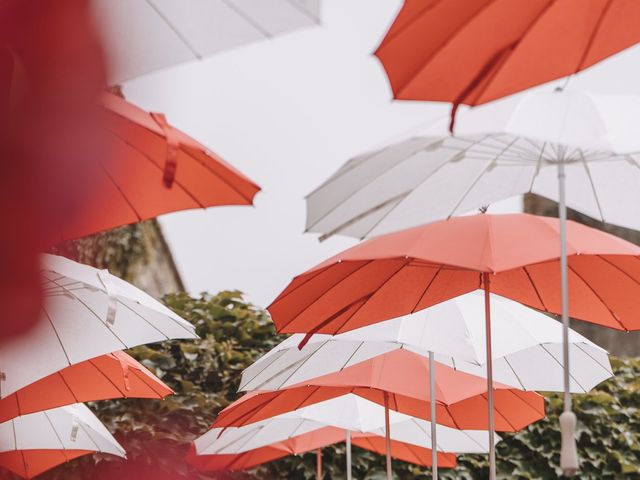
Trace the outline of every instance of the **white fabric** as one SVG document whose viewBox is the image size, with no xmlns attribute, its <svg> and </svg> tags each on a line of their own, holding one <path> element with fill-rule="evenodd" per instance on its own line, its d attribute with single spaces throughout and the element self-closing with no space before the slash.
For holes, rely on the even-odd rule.
<svg viewBox="0 0 640 480">
<path fill-rule="evenodd" d="M 309 342 L 301 351 L 297 347 L 304 337 L 303 333 L 292 335 L 243 371 L 240 389 L 245 391 L 277 389 L 293 385 L 315 377 L 335 372 L 382 354 L 403 348 L 427 357 L 429 351 L 436 352 L 436 361 L 478 376 L 486 377 L 485 354 L 484 292 L 476 291 L 439 304 L 411 315 L 361 328 L 334 336 L 318 334 L 311 337 Z M 535 391 L 562 391 L 562 325 L 551 317 L 503 297 L 491 294 L 492 341 L 494 380 L 521 389 Z M 613 375 L 607 352 L 576 332 L 570 330 L 571 374 L 571 392 L 584 393 Z"/>
<path fill-rule="evenodd" d="M 241 427 L 213 428 L 194 441 L 197 454 L 201 455 L 222 454 L 235 454 L 245 452 L 330 426 L 347 430 L 355 432 L 384 436 L 384 407 L 352 394 L 348 394 L 265 420 Z M 465 431 L 437 425 L 438 450 L 451 453 L 486 453 L 488 449 L 487 431 Z M 431 449 L 430 422 L 390 410 L 391 439 Z M 496 435 L 496 441 L 501 439 Z"/>
<path fill-rule="evenodd" d="M 48 449 L 59 450 L 86 450 L 107 453 L 122 457 L 126 456 L 125 451 L 93 413 L 83 403 L 71 405 L 21 416 L 0 424 L 0 452 L 20 450 Z"/>
<path fill-rule="evenodd" d="M 42 276 L 44 296 L 43 315 L 40 322 L 26 334 L 11 341 L 0 344 L 0 370 L 3 375 L 0 381 L 0 399 L 19 389 L 68 366 L 108 353 L 133 347 L 137 345 L 173 339 L 193 339 L 198 338 L 192 325 L 146 293 L 107 272 L 60 257 L 44 254 Z M 109 323 L 109 308 L 113 309 L 113 324 Z"/>
<path fill-rule="evenodd" d="M 328 235 L 339 234 L 364 238 L 395 231 L 469 212 L 498 201 L 529 192 L 558 201 L 557 164 L 565 163 L 568 206 L 601 221 L 640 230 L 640 96 L 595 96 L 578 93 L 531 93 L 514 108 L 490 108 L 474 110 L 456 131 L 459 137 L 437 136 L 417 136 L 351 160 L 307 198 L 307 230 Z M 502 133 L 479 133 L 489 128 Z"/>
<path fill-rule="evenodd" d="M 110 64 L 109 73 L 109 84 L 117 84 L 135 77 L 182 62 L 198 59 L 255 41 L 272 37 L 297 29 L 317 24 L 320 20 L 320 0 L 95 0 L 91 0 L 99 29 L 101 30 Z"/>
</svg>

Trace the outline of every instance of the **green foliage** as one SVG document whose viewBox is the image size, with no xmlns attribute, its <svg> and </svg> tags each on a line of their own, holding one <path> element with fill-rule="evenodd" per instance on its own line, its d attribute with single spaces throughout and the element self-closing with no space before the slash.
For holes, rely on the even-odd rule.
<svg viewBox="0 0 640 480">
<path fill-rule="evenodd" d="M 177 341 L 135 348 L 130 352 L 176 391 L 175 395 L 161 401 L 141 400 L 120 400 L 99 402 L 91 406 L 127 449 L 130 461 L 125 463 L 112 457 L 87 458 L 72 462 L 48 474 L 44 478 L 85 479 L 129 478 L 126 468 L 132 464 L 154 467 L 154 478 L 189 479 L 219 478 L 282 479 L 303 480 L 315 478 L 315 454 L 291 457 L 265 465 L 252 472 L 225 475 L 197 474 L 183 459 L 190 442 L 209 427 L 217 412 L 237 397 L 236 389 L 243 369 L 282 339 L 276 335 L 266 312 L 245 302 L 239 292 L 226 292 L 193 298 L 185 294 L 174 294 L 165 298 L 166 304 L 193 323 L 202 339 L 198 341 Z M 580 478 L 591 479 L 640 478 L 640 378 L 640 360 L 617 360 L 613 362 L 617 376 L 588 395 L 574 396 L 575 409 L 579 419 L 579 449 L 582 461 Z M 561 411 L 560 395 L 549 395 L 547 399 L 548 418 L 516 434 L 506 434 L 498 445 L 499 477 L 505 479 L 559 479 L 559 446 L 558 416 Z M 487 479 L 486 456 L 463 455 L 459 457 L 459 468 L 454 471 L 441 470 L 441 479 Z M 384 479 L 384 458 L 354 447 L 354 479 Z M 344 478 L 345 452 L 344 445 L 323 449 L 325 480 Z M 393 462 L 397 479 L 430 479 L 429 470 L 400 462 Z"/>
</svg>

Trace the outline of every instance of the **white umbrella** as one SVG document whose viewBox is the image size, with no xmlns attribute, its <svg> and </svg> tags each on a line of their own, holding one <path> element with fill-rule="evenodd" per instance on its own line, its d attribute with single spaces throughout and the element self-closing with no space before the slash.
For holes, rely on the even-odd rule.
<svg viewBox="0 0 640 480">
<path fill-rule="evenodd" d="M 416 137 L 350 161 L 308 197 L 307 229 L 328 235 L 339 234 L 366 237 L 452 216 L 519 194 L 532 192 L 555 199 L 559 202 L 562 317 L 565 339 L 569 334 L 567 263 L 566 252 L 566 205 L 603 220 L 627 226 L 640 226 L 640 156 L 632 151 L 640 151 L 640 123 L 637 116 L 640 96 L 596 97 L 582 93 L 558 92 L 530 94 L 515 109 L 504 112 L 503 133 L 456 138 L 442 137 Z M 566 340 L 563 354 L 564 374 L 565 412 L 561 418 L 564 433 L 561 465 L 566 474 L 576 472 L 578 464 L 573 439 L 576 420 L 571 408 L 568 344 Z M 491 122 L 480 120 L 481 130 L 491 128 Z"/>
<path fill-rule="evenodd" d="M 237 454 L 249 451 L 291 438 L 328 427 L 344 429 L 348 441 L 350 432 L 367 433 L 383 437 L 386 435 L 385 418 L 389 418 L 389 439 L 426 448 L 433 448 L 430 437 L 431 423 L 426 421 L 393 411 L 353 394 L 349 394 L 241 427 L 213 428 L 194 441 L 197 455 Z M 436 451 L 452 453 L 485 453 L 489 450 L 486 432 L 478 431 L 465 431 L 437 425 L 438 439 Z M 347 471 L 350 472 L 351 466 L 348 459 Z"/>
<path fill-rule="evenodd" d="M 240 389 L 245 391 L 279 389 L 336 371 L 396 349 L 404 348 L 429 357 L 430 362 L 439 361 L 460 370 L 479 376 L 487 376 L 486 360 L 485 321 L 482 315 L 484 304 L 484 292 L 476 291 L 442 303 L 412 315 L 372 325 L 334 336 L 316 334 L 301 349 L 297 348 L 305 336 L 301 334 L 292 335 L 255 362 L 243 372 Z M 554 319 L 511 300 L 491 294 L 493 335 L 491 339 L 493 362 L 493 377 L 496 381 L 525 390 L 546 391 L 563 391 L 562 325 Z M 572 392 L 584 393 L 613 375 L 606 351 L 597 346 L 576 332 L 570 330 L 569 343 L 573 361 L 570 387 Z M 435 391 L 435 375 L 430 375 L 431 391 Z M 434 454 L 433 462 L 434 478 L 437 474 L 437 459 Z M 432 402 L 431 418 L 435 418 L 435 402 Z M 438 435 L 432 431 L 431 437 L 435 444 Z"/>
<path fill-rule="evenodd" d="M 36 326 L 24 335 L 0 344 L 0 399 L 33 382 L 71 365 L 108 353 L 133 347 L 137 345 L 173 339 L 197 339 L 193 326 L 159 302 L 140 290 L 105 271 L 71 261 L 62 257 L 43 255 L 42 279 L 44 295 L 42 319 Z"/>
<path fill-rule="evenodd" d="M 21 416 L 0 424 L 0 452 L 7 452 L 21 450 L 85 450 L 106 453 L 122 457 L 126 456 L 125 451 L 93 413 L 83 403 L 71 405 Z"/>
<path fill-rule="evenodd" d="M 321 0 L 182 0 L 178 2 L 170 0 L 92 0 L 98 24 L 103 32 L 104 42 L 110 62 L 110 84 L 117 84 L 135 77 L 182 62 L 199 59 L 249 43 L 268 38 L 304 27 L 319 24 Z"/>
</svg>

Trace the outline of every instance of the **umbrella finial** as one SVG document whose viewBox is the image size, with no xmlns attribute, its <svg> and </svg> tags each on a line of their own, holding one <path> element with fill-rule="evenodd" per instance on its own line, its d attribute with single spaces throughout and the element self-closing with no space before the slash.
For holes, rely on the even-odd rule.
<svg viewBox="0 0 640 480">
<path fill-rule="evenodd" d="M 560 417 L 560 425 L 562 438 L 561 453 L 561 468 L 565 476 L 572 477 L 577 473 L 579 466 L 576 443 L 575 434 L 577 419 L 576 414 L 569 410 L 562 413 Z"/>
<path fill-rule="evenodd" d="M 482 206 L 478 209 L 480 214 L 484 214 L 488 211 L 489 205 L 485 205 L 483 206 Z"/>
</svg>

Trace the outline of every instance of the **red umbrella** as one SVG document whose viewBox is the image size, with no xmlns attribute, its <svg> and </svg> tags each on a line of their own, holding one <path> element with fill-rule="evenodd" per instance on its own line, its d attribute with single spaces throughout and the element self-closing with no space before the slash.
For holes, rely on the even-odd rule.
<svg viewBox="0 0 640 480">
<path fill-rule="evenodd" d="M 489 292 L 493 292 L 546 312 L 557 314 L 562 313 L 560 254 L 560 225 L 557 219 L 518 214 L 514 215 L 479 215 L 455 218 L 371 239 L 353 247 L 295 278 L 268 308 L 279 332 L 338 333 L 414 312 L 483 287 L 486 301 L 488 392 L 491 405 L 492 364 Z M 575 318 L 622 330 L 640 329 L 640 248 L 615 236 L 569 221 L 567 227 L 569 300 L 569 314 Z M 489 456 L 493 467 L 493 447 Z"/>
<path fill-rule="evenodd" d="M 82 456 L 94 453 L 93 451 L 79 450 L 44 450 L 21 450 L 5 452 L 0 452 L 0 467 L 10 471 L 23 478 L 30 479 L 39 475 L 62 464 Z"/>
<path fill-rule="evenodd" d="M 429 407 L 432 400 L 430 389 L 419 380 L 429 376 L 428 362 L 425 357 L 406 350 L 397 350 L 300 384 L 274 391 L 259 391 L 249 393 L 220 412 L 213 427 L 242 426 L 346 394 L 353 393 L 381 405 L 408 415 L 430 420 Z M 484 430 L 487 425 L 487 388 L 485 379 L 456 370 L 436 362 L 436 376 L 437 382 L 435 395 L 437 423 L 453 428 L 473 430 Z M 501 431 L 516 431 L 544 417 L 544 398 L 534 392 L 524 392 L 505 385 L 494 383 L 496 428 Z"/>
<path fill-rule="evenodd" d="M 167 123 L 164 115 L 146 112 L 114 94 L 105 93 L 102 100 L 105 108 L 109 162 L 96 166 L 93 190 L 87 197 L 75 222 L 69 229 L 61 233 L 63 239 L 76 238 L 120 226 L 153 218 L 166 213 L 182 210 L 227 205 L 250 205 L 260 188 L 254 183 L 204 146 Z"/>
<path fill-rule="evenodd" d="M 479 105 L 552 80 L 577 73 L 604 59 L 640 42 L 640 2 L 625 0 L 526 0 L 405 0 L 403 7 L 375 54 L 381 61 L 388 75 L 395 97 L 399 99 L 449 102 L 454 104 Z"/>
<path fill-rule="evenodd" d="M 117 398 L 152 398 L 161 399 L 174 392 L 142 365 L 124 352 L 115 352 L 110 354 L 100 356 L 90 360 L 73 365 L 46 377 L 0 400 L 0 423 L 18 416 L 76 403 Z"/>
<path fill-rule="evenodd" d="M 276 460 L 291 455 L 302 454 L 334 444 L 345 441 L 346 433 L 344 429 L 333 427 L 324 428 L 304 434 L 267 446 L 237 454 L 195 455 L 194 448 L 190 449 L 188 456 L 188 461 L 201 471 L 234 471 L 251 469 L 261 464 Z M 431 450 L 391 439 L 391 456 L 396 459 L 426 467 L 431 465 Z M 352 445 L 383 455 L 387 452 L 384 437 L 364 433 L 350 432 Z M 456 468 L 456 458 L 454 454 L 438 452 L 438 462 L 445 468 Z"/>
</svg>

